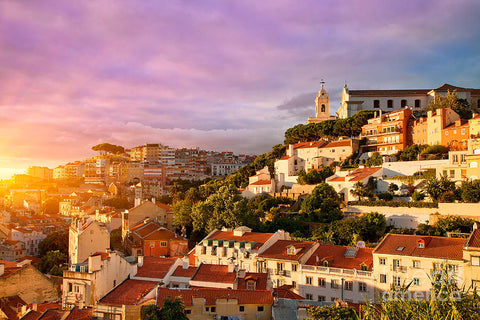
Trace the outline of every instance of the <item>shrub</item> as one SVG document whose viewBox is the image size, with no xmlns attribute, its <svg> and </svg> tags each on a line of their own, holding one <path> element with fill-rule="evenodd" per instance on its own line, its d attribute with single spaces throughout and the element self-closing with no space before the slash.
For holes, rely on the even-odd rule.
<svg viewBox="0 0 480 320">
<path fill-rule="evenodd" d="M 382 200 L 387 201 L 393 200 L 393 195 L 391 193 L 387 192 L 382 192 L 384 193 L 379 193 L 375 195 L 379 198 L 378 199 Z"/>
</svg>

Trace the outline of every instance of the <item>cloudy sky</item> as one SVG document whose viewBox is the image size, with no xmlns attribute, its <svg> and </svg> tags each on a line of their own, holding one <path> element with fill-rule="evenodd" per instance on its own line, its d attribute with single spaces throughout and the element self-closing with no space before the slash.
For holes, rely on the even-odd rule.
<svg viewBox="0 0 480 320">
<path fill-rule="evenodd" d="M 323 78 L 331 98 L 331 113 L 339 108 L 341 89 L 346 81 L 350 89 L 432 88 L 447 82 L 459 86 L 480 88 L 480 2 L 475 0 L 371 1 L 346 0 L 264 1 L 253 0 L 185 1 L 114 0 L 90 1 L 12 1 L 0 1 L 0 174 L 34 165 L 52 166 L 93 155 L 92 146 L 103 141 L 128 147 L 157 142 L 176 147 L 199 147 L 204 149 L 254 154 L 266 152 L 275 144 L 283 142 L 283 132 L 314 114 L 314 98 Z"/>
</svg>

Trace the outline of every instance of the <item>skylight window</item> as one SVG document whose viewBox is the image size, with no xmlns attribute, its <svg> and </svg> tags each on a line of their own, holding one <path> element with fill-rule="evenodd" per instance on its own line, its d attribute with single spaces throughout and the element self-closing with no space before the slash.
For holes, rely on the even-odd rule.
<svg viewBox="0 0 480 320">
<path fill-rule="evenodd" d="M 396 250 L 398 251 L 402 251 L 406 248 L 403 246 L 399 246 L 399 248 L 398 246 Z"/>
</svg>

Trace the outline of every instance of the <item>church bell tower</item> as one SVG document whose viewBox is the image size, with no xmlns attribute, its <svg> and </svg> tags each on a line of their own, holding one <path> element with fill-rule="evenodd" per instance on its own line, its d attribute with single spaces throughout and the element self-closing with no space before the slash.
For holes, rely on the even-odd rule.
<svg viewBox="0 0 480 320">
<path fill-rule="evenodd" d="M 329 113 L 329 97 L 324 87 L 325 82 L 321 80 L 321 88 L 317 95 L 316 100 L 315 98 L 316 110 L 316 118 L 329 118 L 330 114 Z"/>
</svg>

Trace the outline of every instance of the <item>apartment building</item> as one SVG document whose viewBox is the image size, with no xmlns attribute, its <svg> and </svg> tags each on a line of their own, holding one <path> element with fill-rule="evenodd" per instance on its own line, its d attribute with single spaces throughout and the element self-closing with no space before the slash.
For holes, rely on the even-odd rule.
<svg viewBox="0 0 480 320">
<path fill-rule="evenodd" d="M 461 287 L 464 282 L 464 277 L 463 248 L 468 239 L 441 237 L 411 235 L 391 234 L 387 234 L 384 238 L 373 251 L 373 273 L 374 283 L 376 290 L 375 299 L 383 294 L 390 294 L 392 287 L 397 288 L 409 286 L 407 292 L 412 295 L 424 299 L 426 294 L 429 292 L 432 286 L 432 276 L 436 275 L 440 277 L 439 281 L 445 280 L 449 277 L 457 278 L 457 282 Z M 445 267 L 449 274 L 444 274 Z"/>
<path fill-rule="evenodd" d="M 413 122 L 412 110 L 406 106 L 403 109 L 383 114 L 380 109 L 379 116 L 368 120 L 368 123 L 362 127 L 361 137 L 366 139 L 366 144 L 360 147 L 362 152 L 378 152 L 383 155 L 394 154 L 405 149 L 408 146 L 412 144 L 412 135 L 411 130 Z"/>
<path fill-rule="evenodd" d="M 73 221 L 69 228 L 69 264 L 76 264 L 84 261 L 92 254 L 96 252 L 103 252 L 110 247 L 110 234 L 104 225 L 89 218 L 87 219 L 79 219 Z"/>
<path fill-rule="evenodd" d="M 431 145 L 442 144 L 442 136 L 446 137 L 449 136 L 441 133 L 446 127 L 450 126 L 460 119 L 460 117 L 456 112 L 449 108 L 439 109 L 433 111 L 427 111 L 427 117 L 421 117 L 413 122 L 412 135 L 413 143 L 418 144 L 427 144 Z M 456 130 L 453 127 L 452 130 Z"/>
<path fill-rule="evenodd" d="M 343 201 L 351 201 L 358 200 L 358 197 L 354 196 L 352 192 L 356 183 L 360 182 L 366 185 L 371 177 L 377 179 L 382 178 L 386 170 L 382 167 L 371 167 L 367 168 L 361 167 L 353 171 L 338 171 L 333 175 L 325 180 L 326 183 L 333 187 L 338 194 L 339 194 Z"/>
</svg>

